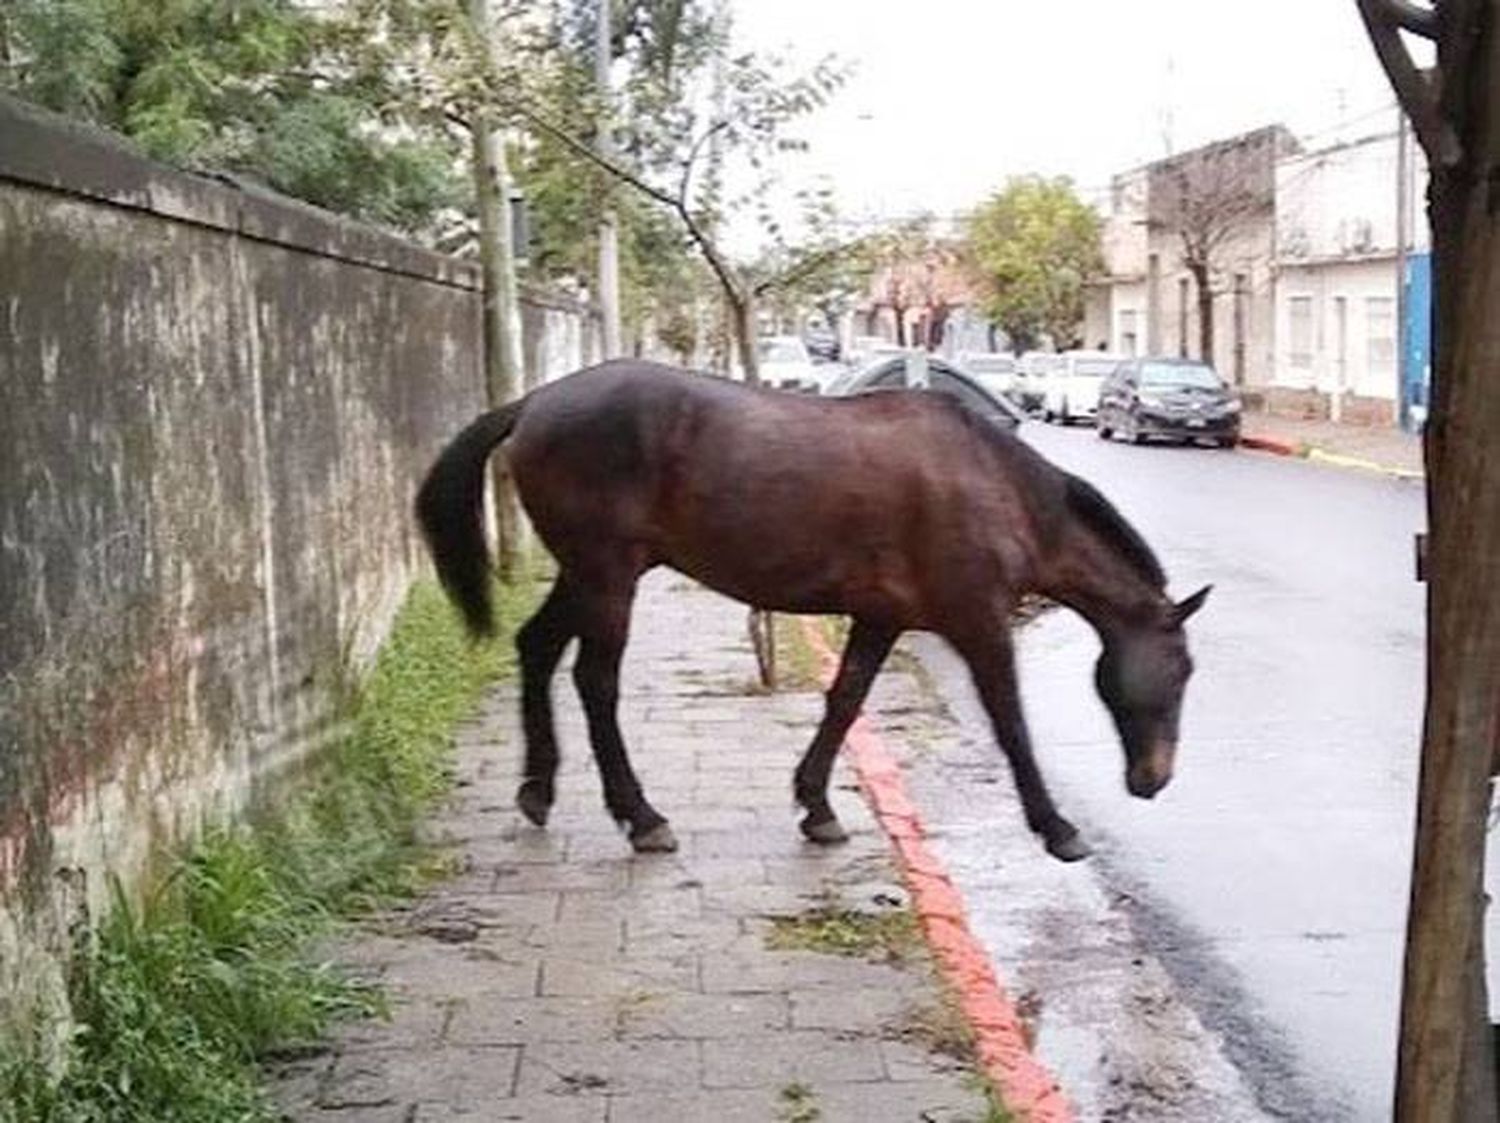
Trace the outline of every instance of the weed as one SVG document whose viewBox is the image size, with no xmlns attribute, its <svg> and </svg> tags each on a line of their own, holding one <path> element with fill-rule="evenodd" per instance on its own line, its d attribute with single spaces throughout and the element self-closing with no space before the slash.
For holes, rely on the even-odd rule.
<svg viewBox="0 0 1500 1123">
<path fill-rule="evenodd" d="M 416 888 L 431 863 L 414 838 L 419 815 L 450 786 L 450 730 L 487 684 L 511 668 L 508 643 L 470 644 L 436 587 L 415 587 L 374 665 L 347 701 L 349 734 L 324 755 L 289 801 L 247 823 L 209 831 L 137 902 L 116 885 L 111 911 L 95 931 L 83 935 L 68 979 L 73 1031 L 60 1072 L 47 1072 L 33 1043 L 19 1041 L 0 1058 L 0 1123 L 212 1123 L 276 1119 L 257 1084 L 257 1061 L 318 1041 L 333 1019 L 382 1011 L 380 994 L 307 956 L 308 943 L 346 917 Z M 535 594 L 528 581 L 500 591 L 507 634 Z"/>
<path fill-rule="evenodd" d="M 916 956 L 924 945 L 915 918 L 908 909 L 894 909 L 876 913 L 825 905 L 797 915 L 770 917 L 772 927 L 766 938 L 766 945 L 773 950 L 804 950 L 897 963 L 904 962 Z"/>
<path fill-rule="evenodd" d="M 779 1123 L 816 1123 L 822 1118 L 813 1089 L 797 1080 L 781 1088 L 779 1095 L 782 1105 L 778 1113 Z"/>
</svg>

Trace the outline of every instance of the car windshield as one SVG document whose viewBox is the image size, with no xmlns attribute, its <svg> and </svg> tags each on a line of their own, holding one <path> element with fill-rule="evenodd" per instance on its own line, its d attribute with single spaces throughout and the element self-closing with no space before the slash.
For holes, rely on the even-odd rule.
<svg viewBox="0 0 1500 1123">
<path fill-rule="evenodd" d="M 1187 387 L 1207 389 L 1220 389 L 1223 384 L 1216 372 L 1207 365 L 1183 363 L 1149 363 L 1142 363 L 1140 380 L 1142 385 L 1157 387 Z"/>
<path fill-rule="evenodd" d="M 1118 359 L 1080 359 L 1075 361 L 1074 372 L 1078 375 L 1092 377 L 1104 377 L 1110 374 L 1120 364 Z"/>
<path fill-rule="evenodd" d="M 791 341 L 765 340 L 759 344 L 759 356 L 762 362 L 796 362 L 803 361 L 806 357 L 800 344 Z"/>
</svg>

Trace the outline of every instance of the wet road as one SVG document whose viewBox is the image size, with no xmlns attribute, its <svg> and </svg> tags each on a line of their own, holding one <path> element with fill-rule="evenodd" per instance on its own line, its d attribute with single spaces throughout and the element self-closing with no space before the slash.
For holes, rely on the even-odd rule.
<svg viewBox="0 0 1500 1123">
<path fill-rule="evenodd" d="M 1215 592 L 1188 629 L 1198 671 L 1189 687 L 1177 779 L 1154 803 L 1131 799 L 1124 793 L 1121 751 L 1090 683 L 1098 640 L 1078 616 L 1054 611 L 1020 633 L 1022 685 L 1035 742 L 1058 803 L 1101 852 L 1087 867 L 1105 894 L 1129 904 L 1134 930 L 1266 1107 L 1295 1118 L 1389 1118 L 1422 693 L 1422 589 L 1412 580 L 1412 536 L 1425 522 L 1421 485 L 1256 454 L 1104 443 L 1087 430 L 1064 431 L 1035 424 L 1024 435 L 1046 456 L 1097 484 L 1155 546 L 1180 597 L 1211 581 Z M 939 658 L 928 662 L 967 724 L 977 721 L 960 668 Z M 993 887 L 964 886 L 981 918 Z M 951 841 L 951 859 L 960 870 L 978 862 Z M 994 948 L 1001 963 L 1014 948 Z"/>
</svg>

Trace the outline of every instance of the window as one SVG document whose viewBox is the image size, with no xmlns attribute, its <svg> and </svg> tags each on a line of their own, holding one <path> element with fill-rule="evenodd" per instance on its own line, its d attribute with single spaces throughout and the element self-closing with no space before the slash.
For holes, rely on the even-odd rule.
<svg viewBox="0 0 1500 1123">
<path fill-rule="evenodd" d="M 1138 354 L 1138 329 L 1137 324 L 1138 312 L 1134 309 L 1120 311 L 1120 352 L 1126 356 L 1133 357 Z"/>
<path fill-rule="evenodd" d="M 1301 370 L 1311 370 L 1313 353 L 1313 331 L 1312 296 L 1297 296 L 1289 298 L 1289 348 L 1288 357 L 1290 368 Z"/>
<path fill-rule="evenodd" d="M 1187 363 L 1147 362 L 1141 365 L 1141 385 L 1156 387 L 1188 387 L 1204 389 L 1220 389 L 1224 384 L 1215 371 L 1207 364 Z"/>
<path fill-rule="evenodd" d="M 1368 339 L 1368 361 L 1371 374 L 1390 375 L 1395 371 L 1396 350 L 1394 300 L 1389 297 L 1371 297 L 1366 299 L 1366 316 Z"/>
</svg>

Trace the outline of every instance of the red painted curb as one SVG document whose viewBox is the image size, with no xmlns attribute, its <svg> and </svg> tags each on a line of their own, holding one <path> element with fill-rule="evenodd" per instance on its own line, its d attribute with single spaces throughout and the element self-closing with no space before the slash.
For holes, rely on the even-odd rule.
<svg viewBox="0 0 1500 1123">
<path fill-rule="evenodd" d="M 1299 455 L 1298 447 L 1290 443 L 1272 438 L 1249 435 L 1242 435 L 1239 442 L 1242 446 L 1283 456 L 1294 456 Z"/>
<path fill-rule="evenodd" d="M 924 934 L 974 1033 L 981 1066 L 1007 1108 L 1031 1123 L 1074 1123 L 1076 1116 L 1054 1076 L 1031 1054 L 1021 1018 L 1003 988 L 985 952 L 968 927 L 962 898 L 937 857 L 927 848 L 921 814 L 908 798 L 899 764 L 878 736 L 861 717 L 853 724 L 842 748 L 853 766 L 868 803 L 891 842 Z M 806 638 L 822 661 L 824 684 L 832 682 L 838 658 L 812 619 L 801 619 Z"/>
</svg>

